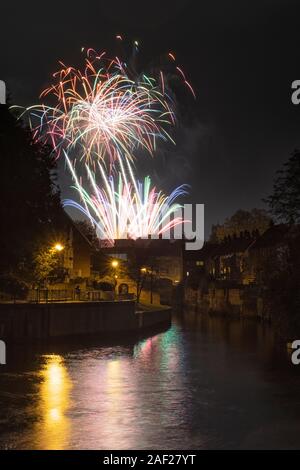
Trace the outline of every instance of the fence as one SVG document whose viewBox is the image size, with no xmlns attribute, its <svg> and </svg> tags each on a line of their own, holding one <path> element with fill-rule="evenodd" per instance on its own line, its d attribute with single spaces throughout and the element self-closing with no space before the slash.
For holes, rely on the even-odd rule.
<svg viewBox="0 0 300 470">
<path fill-rule="evenodd" d="M 45 302 L 45 303 L 49 302 L 60 301 L 68 301 L 75 300 L 75 291 L 70 289 L 54 290 L 56 289 L 31 289 L 28 294 L 27 301 L 32 302 L 38 303 Z"/>
<path fill-rule="evenodd" d="M 37 303 L 59 302 L 74 301 L 92 301 L 115 300 L 134 300 L 134 294 L 118 295 L 114 291 L 90 290 L 84 290 L 76 291 L 76 289 L 52 289 L 54 290 L 46 289 L 33 289 L 29 291 L 27 299 L 28 302 Z"/>
</svg>

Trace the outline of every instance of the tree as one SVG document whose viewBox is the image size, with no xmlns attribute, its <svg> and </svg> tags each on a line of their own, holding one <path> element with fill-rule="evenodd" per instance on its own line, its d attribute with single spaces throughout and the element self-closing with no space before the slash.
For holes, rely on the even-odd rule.
<svg viewBox="0 0 300 470">
<path fill-rule="evenodd" d="M 34 250 L 39 246 L 44 236 L 52 230 L 53 225 L 62 215 L 62 209 L 60 203 L 60 196 L 56 181 L 56 164 L 50 148 L 36 141 L 33 137 L 32 132 L 13 116 L 6 105 L 0 105 L 0 157 L 1 161 L 0 184 L 0 215 L 1 219 L 0 240 L 0 272 L 10 272 L 22 269 L 30 264 Z"/>
<path fill-rule="evenodd" d="M 275 330 L 283 340 L 292 340 L 300 334 L 300 236 L 298 228 L 295 226 L 295 231 L 290 234 L 286 252 L 283 257 L 277 256 L 269 257 L 264 261 L 263 270 L 264 294 L 267 313 L 271 315 L 272 320 Z"/>
<path fill-rule="evenodd" d="M 134 253 L 130 256 L 128 260 L 127 271 L 127 275 L 135 282 L 136 286 L 136 293 L 137 303 L 139 303 L 141 294 L 146 282 L 147 278 L 147 273 L 149 270 L 153 272 L 155 259 L 151 252 L 150 246 L 146 246 L 145 245 L 145 241 L 143 240 L 144 243 L 139 243 L 138 239 L 135 244 Z M 151 241 L 149 239 L 149 245 L 150 245 Z"/>
<path fill-rule="evenodd" d="M 271 219 L 267 212 L 262 209 L 257 209 L 255 208 L 250 211 L 242 210 L 241 209 L 237 211 L 229 218 L 225 219 L 224 224 L 213 225 L 210 240 L 212 242 L 218 242 L 222 241 L 225 237 L 230 236 L 232 237 L 234 234 L 238 235 L 242 232 L 247 232 L 251 233 L 258 230 L 260 234 L 264 233 L 270 225 Z"/>
<path fill-rule="evenodd" d="M 37 251 L 34 255 L 34 279 L 39 282 L 43 282 L 51 276 L 59 267 L 60 261 L 60 257 L 59 259 L 60 254 L 56 252 L 53 248 L 43 247 Z"/>
<path fill-rule="evenodd" d="M 300 222 L 300 152 L 296 149 L 285 164 L 284 162 L 283 168 L 277 172 L 277 176 L 273 186 L 273 192 L 265 201 L 268 205 L 271 213 L 276 219 L 277 221 L 291 224 Z"/>
<path fill-rule="evenodd" d="M 99 239 L 97 235 L 96 230 L 90 222 L 85 220 L 76 220 L 74 222 L 78 229 L 81 234 L 85 236 L 87 240 L 88 240 L 95 249 L 99 249 Z"/>
</svg>

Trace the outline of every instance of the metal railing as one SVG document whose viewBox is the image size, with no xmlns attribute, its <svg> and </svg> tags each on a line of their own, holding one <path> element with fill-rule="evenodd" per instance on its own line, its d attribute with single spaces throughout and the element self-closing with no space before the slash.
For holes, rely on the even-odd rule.
<svg viewBox="0 0 300 470">
<path fill-rule="evenodd" d="M 80 289 L 80 291 L 75 289 L 46 289 L 33 289 L 29 290 L 27 296 L 19 296 L 17 295 L 0 293 L 0 303 L 40 303 L 63 302 L 88 302 L 107 301 L 136 300 L 136 296 L 132 293 L 124 294 L 118 294 L 114 291 L 92 290 Z"/>
<path fill-rule="evenodd" d="M 75 300 L 75 291 L 72 289 L 61 289 L 57 290 L 53 289 L 33 289 L 29 291 L 27 299 L 28 302 L 40 303 L 44 303 L 62 301 L 70 301 Z"/>
<path fill-rule="evenodd" d="M 92 290 L 84 290 L 76 291 L 76 289 L 33 289 L 28 292 L 27 302 L 36 303 L 64 302 L 73 301 L 98 301 L 129 300 L 134 300 L 134 294 L 118 295 L 114 291 Z"/>
</svg>

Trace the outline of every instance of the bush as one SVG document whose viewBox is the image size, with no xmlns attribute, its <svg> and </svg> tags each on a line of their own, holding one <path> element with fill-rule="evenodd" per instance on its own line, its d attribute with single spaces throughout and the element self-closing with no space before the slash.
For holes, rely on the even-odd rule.
<svg viewBox="0 0 300 470">
<path fill-rule="evenodd" d="M 98 283 L 97 284 L 97 289 L 104 291 L 112 291 L 114 290 L 114 286 L 111 283 L 107 282 L 100 282 Z"/>
<path fill-rule="evenodd" d="M 0 277 L 0 292 L 7 294 L 13 297 L 15 297 L 19 299 L 24 299 L 27 297 L 28 291 L 28 285 L 24 282 L 12 275 L 3 275 L 1 276 Z"/>
<path fill-rule="evenodd" d="M 280 265 L 272 271 L 268 270 L 268 276 L 266 276 L 266 289 L 264 294 L 267 310 L 271 316 L 276 332 L 284 339 L 289 339 L 298 338 L 300 334 L 300 252 L 299 248 L 300 242 L 300 238 L 289 243 L 289 256 L 286 265 Z"/>
</svg>

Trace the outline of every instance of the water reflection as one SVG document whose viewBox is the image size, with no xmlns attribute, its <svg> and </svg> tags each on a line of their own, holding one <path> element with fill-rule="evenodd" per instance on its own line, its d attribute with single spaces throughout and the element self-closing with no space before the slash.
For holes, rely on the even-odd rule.
<svg viewBox="0 0 300 470">
<path fill-rule="evenodd" d="M 0 440 L 3 446 L 24 449 L 154 449 L 237 448 L 266 446 L 299 447 L 300 402 L 297 395 L 300 385 L 300 370 L 291 365 L 283 351 L 277 348 L 271 327 L 256 322 L 205 317 L 187 312 L 175 320 L 169 330 L 148 338 L 112 346 L 98 341 L 84 345 L 56 345 L 55 354 L 25 350 L 23 355 L 19 350 L 5 368 L 0 370 Z"/>
<path fill-rule="evenodd" d="M 39 397 L 38 413 L 39 417 L 37 424 L 32 437 L 36 434 L 35 442 L 41 449 L 65 449 L 68 445 L 70 430 L 70 422 L 67 413 L 70 406 L 70 393 L 72 385 L 65 365 L 62 357 L 58 355 L 43 356 L 44 363 L 39 374 L 40 380 L 38 393 Z"/>
</svg>

